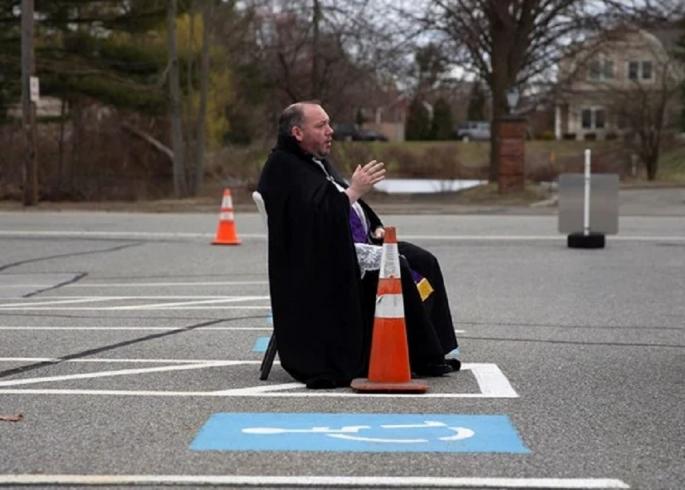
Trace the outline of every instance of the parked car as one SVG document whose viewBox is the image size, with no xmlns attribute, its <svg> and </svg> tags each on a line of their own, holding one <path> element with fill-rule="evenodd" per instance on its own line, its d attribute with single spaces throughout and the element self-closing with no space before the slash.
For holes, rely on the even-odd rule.
<svg viewBox="0 0 685 490">
<path fill-rule="evenodd" d="M 466 141 L 471 140 L 490 140 L 491 135 L 490 128 L 490 123 L 486 121 L 467 121 L 457 126 L 455 131 L 455 135 L 457 139 Z"/>
<path fill-rule="evenodd" d="M 333 137 L 334 140 L 345 141 L 349 141 L 353 140 L 358 133 L 359 129 L 355 124 L 342 123 L 338 123 L 333 125 L 334 132 Z"/>
<path fill-rule="evenodd" d="M 363 141 L 388 141 L 388 138 L 383 134 L 374 130 L 361 128 L 356 136 L 356 140 Z"/>
<path fill-rule="evenodd" d="M 348 141 L 388 141 L 388 138 L 383 134 L 377 131 L 369 129 L 361 128 L 354 124 L 344 123 L 333 124 L 334 135 L 333 133 L 333 140 Z"/>
</svg>

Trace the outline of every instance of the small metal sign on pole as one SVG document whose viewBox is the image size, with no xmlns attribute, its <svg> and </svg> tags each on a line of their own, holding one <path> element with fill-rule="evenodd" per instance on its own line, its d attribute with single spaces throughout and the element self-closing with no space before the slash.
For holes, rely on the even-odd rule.
<svg viewBox="0 0 685 490">
<path fill-rule="evenodd" d="M 560 174 L 559 179 L 559 232 L 567 234 L 567 244 L 569 248 L 605 248 L 605 234 L 618 234 L 618 174 L 591 174 L 591 150 L 585 149 L 585 174 Z"/>
<path fill-rule="evenodd" d="M 39 101 L 40 95 L 39 82 L 39 78 L 35 76 L 29 76 L 30 86 L 30 101 L 37 104 Z"/>
</svg>

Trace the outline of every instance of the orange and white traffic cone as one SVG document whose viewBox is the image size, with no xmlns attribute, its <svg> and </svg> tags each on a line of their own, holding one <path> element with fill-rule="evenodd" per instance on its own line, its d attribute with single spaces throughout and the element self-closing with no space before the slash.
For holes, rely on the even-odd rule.
<svg viewBox="0 0 685 490">
<path fill-rule="evenodd" d="M 359 378 L 352 381 L 351 386 L 355 391 L 373 392 L 425 393 L 429 387 L 424 383 L 413 381 L 411 377 L 402 292 L 399 256 L 395 227 L 385 227 L 385 232 L 376 301 L 368 378 Z"/>
<path fill-rule="evenodd" d="M 218 225 L 215 239 L 212 243 L 212 245 L 237 245 L 241 243 L 238 237 L 234 220 L 234 211 L 232 201 L 231 193 L 230 189 L 225 189 L 223 195 L 220 212 Z"/>
</svg>

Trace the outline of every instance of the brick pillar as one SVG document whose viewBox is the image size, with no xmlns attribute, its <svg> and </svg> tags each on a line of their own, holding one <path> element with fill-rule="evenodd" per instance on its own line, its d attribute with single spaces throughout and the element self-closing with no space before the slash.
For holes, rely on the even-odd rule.
<svg viewBox="0 0 685 490">
<path fill-rule="evenodd" d="M 504 193 L 524 190 L 524 171 L 525 153 L 526 121 L 524 117 L 509 116 L 500 118 L 496 121 L 495 130 L 495 157 L 499 163 L 498 184 L 498 189 L 499 193 Z"/>
</svg>

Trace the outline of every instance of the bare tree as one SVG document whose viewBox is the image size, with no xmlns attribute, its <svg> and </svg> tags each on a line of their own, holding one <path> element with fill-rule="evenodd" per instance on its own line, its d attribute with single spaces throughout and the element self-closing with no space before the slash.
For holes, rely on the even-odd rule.
<svg viewBox="0 0 685 490">
<path fill-rule="evenodd" d="M 333 115 L 346 111 L 363 102 L 364 94 L 368 97 L 380 80 L 391 76 L 403 52 L 398 44 L 396 27 L 384 12 L 378 0 L 349 0 L 342 2 L 331 0 L 292 0 L 288 1 L 256 2 L 254 19 L 257 35 L 255 42 L 258 49 L 252 53 L 253 58 L 264 70 L 266 80 L 280 93 L 278 106 L 298 100 L 315 99 L 322 101 Z M 391 10 L 386 4 L 385 11 Z"/>
<path fill-rule="evenodd" d="M 682 14 L 684 7 L 682 0 L 427 0 L 424 15 L 415 16 L 419 22 L 440 34 L 451 43 L 453 62 L 464 70 L 475 74 L 487 83 L 492 97 L 492 117 L 494 121 L 507 112 L 506 91 L 514 86 L 520 89 L 545 79 L 554 80 L 554 69 L 561 56 L 565 56 L 572 47 L 581 45 L 578 41 L 627 19 L 641 22 L 672 18 Z M 498 170 L 494 154 L 495 145 L 491 145 L 490 179 L 495 181 Z"/>
<path fill-rule="evenodd" d="M 669 135 L 675 130 L 678 115 L 676 110 L 675 103 L 684 79 L 683 65 L 677 61 L 659 45 L 646 44 L 652 53 L 651 64 L 652 76 L 648 83 L 641 77 L 636 77 L 623 86 L 614 88 L 606 93 L 612 109 L 627 127 L 631 145 L 645 167 L 648 180 L 654 180 L 657 176 L 659 158 L 663 144 Z"/>
<path fill-rule="evenodd" d="M 506 93 L 510 89 L 523 87 L 531 81 L 549 72 L 551 67 L 561 54 L 563 49 L 592 24 L 584 9 L 587 2 L 578 0 L 433 0 L 428 4 L 427 13 L 421 20 L 425 25 L 446 37 L 451 43 L 453 62 L 465 70 L 474 73 L 488 84 L 492 99 L 492 116 L 493 122 L 508 112 Z M 492 147 L 489 177 L 492 181 L 497 179 L 498 170 L 493 143 Z"/>
</svg>

